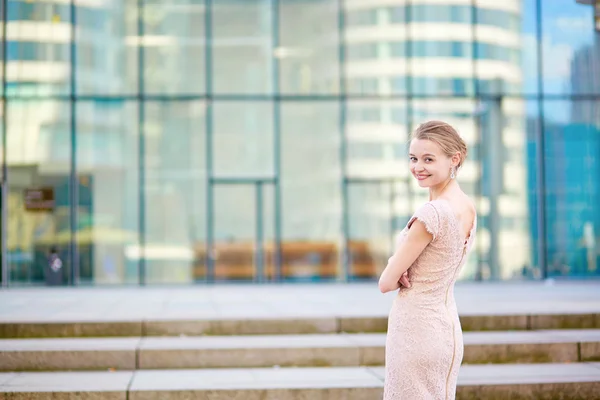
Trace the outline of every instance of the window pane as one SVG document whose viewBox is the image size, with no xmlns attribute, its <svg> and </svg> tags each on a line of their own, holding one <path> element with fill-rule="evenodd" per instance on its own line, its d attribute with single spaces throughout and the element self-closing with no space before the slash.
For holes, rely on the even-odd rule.
<svg viewBox="0 0 600 400">
<path fill-rule="evenodd" d="M 62 5 L 39 2 L 29 3 L 18 1 L 7 2 L 9 25 L 7 29 L 7 57 L 6 61 L 7 95 L 52 95 L 69 93 L 70 88 L 70 45 L 71 37 L 70 10 L 67 4 Z"/>
<path fill-rule="evenodd" d="M 600 104 L 596 101 L 545 101 L 544 106 L 547 119 L 544 125 L 546 178 L 545 182 L 546 228 L 548 276 L 564 276 L 579 277 L 600 275 L 599 263 L 600 235 L 600 185 L 598 179 L 600 172 L 600 132 L 598 125 L 600 114 Z M 554 109 L 563 108 L 571 111 L 570 117 L 566 119 L 555 118 Z"/>
<path fill-rule="evenodd" d="M 368 2 L 354 0 L 343 2 L 346 23 L 344 32 L 345 52 L 345 60 L 346 90 L 349 95 L 375 95 L 406 94 L 407 90 L 404 78 L 408 72 L 406 63 L 407 45 L 407 30 L 404 11 L 405 1 L 401 0 L 395 1 L 395 7 L 374 7 Z"/>
<path fill-rule="evenodd" d="M 21 101 L 11 100 L 7 106 L 7 161 L 8 172 L 7 215 L 7 241 L 9 276 L 11 284 L 35 283 L 40 284 L 65 285 L 70 282 L 73 272 L 70 257 L 71 234 L 70 229 L 70 160 L 71 148 L 69 123 L 70 117 L 69 106 L 67 102 L 44 101 Z M 55 264 L 56 270 L 49 270 L 49 252 L 54 247 L 62 265 Z"/>
<path fill-rule="evenodd" d="M 215 185 L 214 190 L 214 238 L 215 260 L 215 280 L 253 280 L 256 276 L 256 228 L 257 222 L 255 185 L 249 185 Z"/>
<path fill-rule="evenodd" d="M 205 89 L 205 8 L 204 1 L 190 0 L 181 0 L 166 2 L 158 2 L 154 0 L 146 0 L 144 7 L 144 33 L 148 42 L 144 51 L 144 68 L 145 90 L 150 93 L 173 94 L 187 94 L 202 93 Z"/>
<path fill-rule="evenodd" d="M 263 94 L 272 92 L 272 16 L 273 8 L 270 0 L 246 0 L 242 2 L 213 2 L 213 41 L 213 59 L 214 91 L 218 93 L 245 94 Z"/>
<path fill-rule="evenodd" d="M 536 225 L 536 216 L 531 211 L 537 207 L 534 200 L 536 195 L 535 180 L 536 162 L 537 158 L 535 150 L 537 117 L 535 103 L 516 99 L 487 101 L 480 103 L 477 109 L 479 120 L 478 145 L 473 149 L 477 151 L 476 162 L 480 177 L 477 187 L 477 199 L 479 206 L 480 243 L 477 247 L 480 263 L 473 277 L 477 279 L 517 279 L 539 277 L 539 269 L 532 255 L 537 251 L 531 237 L 531 231 Z"/>
<path fill-rule="evenodd" d="M 137 35 L 137 29 L 138 7 L 137 0 L 129 0 L 106 2 L 95 4 L 88 2 L 76 0 L 76 15 L 78 26 L 76 41 L 77 92 L 81 94 L 117 95 L 136 94 L 138 86 L 138 45 L 140 41 Z M 141 43 L 147 47 L 151 45 L 152 39 L 147 37 Z"/>
<path fill-rule="evenodd" d="M 342 272 L 339 246 L 342 240 L 341 181 L 339 115 L 338 103 L 321 102 L 317 103 L 282 103 L 281 173 L 282 205 L 283 277 L 289 279 L 324 279 L 340 277 Z"/>
<path fill-rule="evenodd" d="M 288 94 L 322 94 L 337 93 L 339 89 L 338 16 L 338 0 L 326 0 L 315 2 L 299 2 L 295 0 L 281 0 L 279 4 L 280 14 L 280 43 L 275 55 L 280 61 L 281 92 Z"/>
<path fill-rule="evenodd" d="M 476 40 L 475 56 L 476 60 L 475 66 L 478 83 L 478 92 L 482 94 L 496 94 L 500 93 L 515 94 L 535 94 L 538 90 L 537 27 L 537 15 L 536 0 L 510 1 L 492 3 L 485 0 L 477 0 L 477 7 L 475 32 Z"/>
<path fill-rule="evenodd" d="M 424 22 L 436 15 L 442 16 L 446 19 L 452 16 L 449 8 L 443 9 L 439 5 L 427 4 L 410 6 L 412 21 L 409 34 L 410 42 L 410 65 L 409 70 L 412 77 L 410 91 L 416 95 L 446 95 L 451 94 L 453 89 L 450 84 L 454 79 L 468 80 L 473 79 L 474 73 L 472 54 L 473 32 L 470 19 L 452 21 L 452 23 L 435 23 L 435 29 L 431 29 L 431 22 Z M 474 94 L 471 85 L 465 85 L 461 90 L 469 91 L 460 95 L 469 95 Z"/>
<path fill-rule="evenodd" d="M 358 26 L 368 26 L 377 24 L 377 9 L 353 9 L 347 12 L 345 18 L 345 24 L 347 27 Z"/>
<path fill-rule="evenodd" d="M 346 126 L 347 148 L 347 167 L 348 175 L 354 178 L 388 178 L 404 176 L 408 173 L 405 154 L 398 154 L 397 147 L 405 144 L 408 139 L 406 121 L 406 101 L 350 101 L 348 105 Z"/>
<path fill-rule="evenodd" d="M 565 2 L 560 0 L 544 0 L 542 4 L 543 38 L 543 67 L 544 89 L 545 93 L 560 94 L 581 94 L 600 93 L 600 83 L 598 79 L 600 68 L 600 44 L 597 34 L 594 29 L 593 6 L 574 1 Z"/>
<path fill-rule="evenodd" d="M 272 104 L 268 102 L 220 102 L 214 104 L 214 120 L 212 140 L 214 175 L 218 176 L 247 177 L 274 177 L 273 164 L 274 159 L 273 150 L 274 144 L 273 131 Z"/>
<path fill-rule="evenodd" d="M 380 275 L 393 251 L 392 242 L 393 235 L 392 226 L 393 219 L 392 204 L 393 200 L 391 196 L 392 184 L 386 181 L 375 182 L 350 182 L 348 188 L 348 203 L 349 253 L 350 258 L 348 262 L 349 266 L 350 279 L 376 278 Z"/>
<path fill-rule="evenodd" d="M 204 243 L 206 236 L 206 188 L 205 107 L 203 102 L 194 101 L 190 102 L 150 102 L 146 104 L 145 145 L 145 201 L 146 283 L 188 283 L 205 278 L 204 263 Z"/>
<path fill-rule="evenodd" d="M 396 225 L 401 220 L 397 216 L 408 214 L 409 188 L 406 184 L 409 177 L 407 160 L 406 143 L 408 138 L 406 101 L 352 101 L 348 103 L 346 126 L 347 143 L 346 147 L 347 169 L 350 180 L 348 189 L 349 255 L 350 279 L 377 278 L 391 254 Z M 403 187 L 398 191 L 398 183 Z"/>
<path fill-rule="evenodd" d="M 77 235 L 80 258 L 80 277 L 82 282 L 109 284 L 138 283 L 139 240 L 138 235 L 139 185 L 138 162 L 139 158 L 137 106 L 134 102 L 112 101 L 77 102 L 77 145 L 76 149 L 79 207 Z"/>
</svg>

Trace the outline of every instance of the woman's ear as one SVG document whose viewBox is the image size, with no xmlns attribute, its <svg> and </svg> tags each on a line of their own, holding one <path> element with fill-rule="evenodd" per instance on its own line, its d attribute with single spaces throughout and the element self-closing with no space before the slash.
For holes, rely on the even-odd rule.
<svg viewBox="0 0 600 400">
<path fill-rule="evenodd" d="M 452 165 L 457 168 L 461 161 L 461 156 L 460 152 L 456 152 L 452 157 L 451 162 L 452 160 Z"/>
</svg>

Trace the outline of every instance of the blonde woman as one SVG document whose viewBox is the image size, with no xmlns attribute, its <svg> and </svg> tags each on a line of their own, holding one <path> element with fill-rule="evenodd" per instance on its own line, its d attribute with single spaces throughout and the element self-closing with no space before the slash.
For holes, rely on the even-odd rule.
<svg viewBox="0 0 600 400">
<path fill-rule="evenodd" d="M 455 400 L 457 378 L 463 355 L 462 331 L 454 298 L 454 284 L 474 240 L 477 223 L 476 211 L 472 201 L 461 189 L 456 180 L 457 174 L 467 155 L 467 146 L 454 128 L 445 122 L 429 121 L 420 125 L 412 135 L 409 153 L 410 170 L 420 187 L 429 189 L 429 201 L 419 207 L 400 234 L 395 251 L 380 277 L 379 288 L 383 293 L 400 289 L 394 300 L 389 316 L 386 343 L 386 372 L 384 388 L 384 400 Z"/>
</svg>

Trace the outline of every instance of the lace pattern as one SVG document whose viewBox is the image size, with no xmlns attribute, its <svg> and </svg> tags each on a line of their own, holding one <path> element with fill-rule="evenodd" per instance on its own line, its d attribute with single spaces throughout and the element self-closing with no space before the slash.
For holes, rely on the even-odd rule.
<svg viewBox="0 0 600 400">
<path fill-rule="evenodd" d="M 459 369 L 463 356 L 463 344 L 462 333 L 454 296 L 454 284 L 466 258 L 465 250 L 469 251 L 475 238 L 476 220 L 466 242 L 461 236 L 459 223 L 449 203 L 444 200 L 435 200 L 425 204 L 417 210 L 397 239 L 398 245 L 404 240 L 410 227 L 417 219 L 422 222 L 434 238 L 409 269 L 409 276 L 412 284 L 411 288 L 401 288 L 393 303 L 389 316 L 386 343 L 386 375 L 384 387 L 384 400 L 454 400 Z"/>
</svg>

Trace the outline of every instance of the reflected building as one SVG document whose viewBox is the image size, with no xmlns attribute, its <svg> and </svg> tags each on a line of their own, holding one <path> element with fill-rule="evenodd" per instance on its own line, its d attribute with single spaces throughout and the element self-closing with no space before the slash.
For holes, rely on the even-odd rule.
<svg viewBox="0 0 600 400">
<path fill-rule="evenodd" d="M 531 264 L 531 247 L 529 243 L 525 146 L 525 103 L 519 100 L 495 98 L 499 94 L 517 92 L 523 83 L 521 60 L 521 0 L 499 2 L 479 1 L 475 8 L 470 2 L 414 2 L 373 0 L 368 2 L 349 0 L 347 4 L 345 40 L 347 58 L 345 66 L 349 96 L 364 97 L 372 96 L 381 100 L 349 100 L 348 105 L 347 139 L 348 155 L 348 174 L 357 182 L 350 185 L 356 193 L 350 196 L 351 237 L 369 241 L 372 249 L 379 254 L 378 263 L 382 268 L 391 250 L 389 236 L 403 227 L 416 207 L 427 200 L 427 191 L 420 190 L 409 174 L 406 154 L 409 134 L 418 124 L 430 119 L 442 119 L 458 129 L 470 148 L 470 154 L 459 175 L 461 186 L 476 199 L 480 218 L 478 247 L 479 259 L 472 257 L 463 272 L 463 279 L 510 278 Z M 477 95 L 487 96 L 477 101 Z"/>
<path fill-rule="evenodd" d="M 600 191 L 596 183 L 600 174 L 600 163 L 598 159 L 600 148 L 600 108 L 595 101 L 586 100 L 572 103 L 569 123 L 547 125 L 545 130 L 546 134 L 546 162 L 547 186 L 546 200 L 549 216 L 547 224 L 547 239 L 548 275 L 553 276 L 586 276 L 599 274 L 600 248 L 597 244 L 600 240 L 600 219 L 597 212 L 597 206 L 600 202 Z M 595 33 L 593 43 L 576 51 L 571 61 L 570 81 L 573 94 L 590 95 L 600 92 L 600 33 Z"/>
<path fill-rule="evenodd" d="M 600 202 L 600 192 L 596 183 L 600 172 L 600 165 L 598 158 L 600 147 L 600 108 L 594 97 L 600 90 L 600 41 L 596 32 L 591 44 L 583 46 L 575 51 L 570 62 L 569 85 L 572 93 L 591 98 L 571 102 L 567 105 L 560 102 L 558 106 L 567 110 L 568 116 L 566 121 L 546 122 L 542 126 L 545 137 L 544 157 L 545 161 L 545 187 L 544 202 L 546 209 L 546 240 L 547 276 L 552 277 L 576 277 L 595 276 L 599 275 L 600 249 L 598 245 L 600 238 L 600 221 L 596 207 Z M 531 191 L 531 223 L 533 240 L 538 242 L 540 234 L 536 226 L 539 213 L 537 209 L 538 193 Z M 531 138 L 530 143 L 530 176 L 532 187 L 536 185 L 534 148 L 536 139 Z M 537 129 L 538 122 L 530 119 L 531 133 Z M 555 110 L 557 105 L 549 102 L 545 107 Z M 583 5 L 592 4 L 588 1 L 576 1 Z M 538 254 L 534 254 L 534 259 L 538 259 Z"/>
<path fill-rule="evenodd" d="M 72 16 L 70 4 L 62 1 L 35 2 L 7 1 L 7 42 L 8 56 L 5 61 L 7 110 L 6 119 L 8 186 L 6 202 L 7 231 L 5 260 L 11 280 L 30 282 L 44 279 L 43 269 L 47 248 L 57 246 L 64 265 L 64 282 L 78 278 L 81 283 L 96 281 L 102 283 L 124 281 L 126 262 L 122 246 L 114 243 L 118 235 L 135 237 L 137 225 L 132 219 L 136 209 L 114 194 L 130 190 L 127 198 L 135 198 L 137 159 L 135 136 L 137 118 L 122 119 L 124 101 L 107 99 L 101 102 L 80 100 L 71 108 L 70 97 L 73 89 L 82 96 L 101 90 L 114 94 L 135 93 L 138 84 L 126 73 L 136 65 L 134 57 L 138 50 L 128 47 L 124 39 L 128 34 L 122 19 L 133 2 L 117 2 L 109 9 L 106 2 L 79 0 Z M 23 193 L 27 188 L 52 187 L 55 203 L 52 213 L 25 211 Z M 73 274 L 70 244 L 74 239 L 79 249 L 77 278 Z M 77 238 L 71 235 L 72 224 L 76 224 Z M 77 38 L 77 47 L 71 47 L 73 33 Z M 72 164 L 78 170 L 72 181 Z M 77 20 L 77 28 L 73 28 L 73 20 Z M 128 112 L 135 115 L 135 107 Z"/>
<path fill-rule="evenodd" d="M 596 33 L 593 43 L 580 49 L 575 53 L 571 62 L 571 85 L 573 93 L 582 94 L 592 94 L 600 92 L 600 33 Z M 573 122 L 585 124 L 593 124 L 600 127 L 600 111 L 593 101 L 579 102 L 571 104 L 571 118 Z"/>
<path fill-rule="evenodd" d="M 65 284 L 162 284 L 222 281 L 352 280 L 377 278 L 393 248 L 393 238 L 427 195 L 408 174 L 407 143 L 410 132 L 425 119 L 443 119 L 458 128 L 470 147 L 470 155 L 459 175 L 461 186 L 475 199 L 479 214 L 478 242 L 461 279 L 513 279 L 533 265 L 528 203 L 526 133 L 533 129 L 526 124 L 522 59 L 523 1 L 490 1 L 317 0 L 181 1 L 171 5 L 145 1 L 141 16 L 137 1 L 77 0 L 74 29 L 68 3 L 8 1 L 7 116 L 7 255 L 11 284 L 44 283 L 45 254 L 52 244 L 59 247 L 65 266 Z M 26 212 L 22 192 L 31 187 L 53 187 L 56 203 L 52 212 Z M 567 242 L 564 251 L 572 251 L 576 243 Z"/>
</svg>

